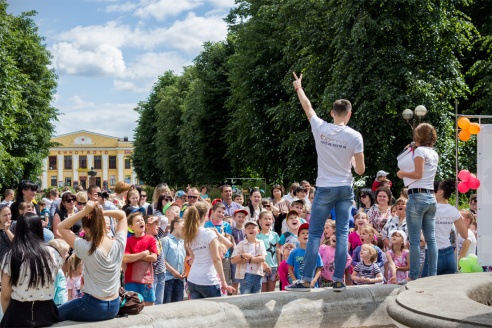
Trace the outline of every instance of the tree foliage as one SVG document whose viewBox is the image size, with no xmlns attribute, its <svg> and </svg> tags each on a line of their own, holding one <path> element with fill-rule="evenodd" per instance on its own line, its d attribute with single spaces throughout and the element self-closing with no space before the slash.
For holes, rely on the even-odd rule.
<svg viewBox="0 0 492 328">
<path fill-rule="evenodd" d="M 51 146 L 51 139 L 54 133 L 54 127 L 52 123 L 57 117 L 58 112 L 51 104 L 56 87 L 56 74 L 47 67 L 51 64 L 51 55 L 43 43 L 43 38 L 38 35 L 37 27 L 31 18 L 36 12 L 23 13 L 19 16 L 8 15 L 6 11 L 7 6 L 6 1 L 0 0 L 0 7 L 0 174 L 0 187 L 15 186 L 20 179 L 30 179 L 36 181 L 41 172 L 42 162 L 48 155 L 48 150 Z"/>
<path fill-rule="evenodd" d="M 289 182 L 302 179 L 314 180 L 316 176 L 316 154 L 309 126 L 292 86 L 292 70 L 304 74 L 303 85 L 318 115 L 329 121 L 329 110 L 334 99 L 347 98 L 353 103 L 353 114 L 349 124 L 362 133 L 365 143 L 367 175 L 372 176 L 381 169 L 396 173 L 396 156 L 411 139 L 411 129 L 401 117 L 402 110 L 422 104 L 429 110 L 424 120 L 436 126 L 439 138 L 436 148 L 441 157 L 438 178 L 454 176 L 454 104 L 457 99 L 482 112 L 490 107 L 491 45 L 490 39 L 491 15 L 481 15 L 490 5 L 490 1 L 374 0 L 359 1 L 321 0 L 236 0 L 237 5 L 226 18 L 230 33 L 224 42 L 205 44 L 203 51 L 181 76 L 176 76 L 171 85 L 152 92 L 158 99 L 148 119 L 160 127 L 149 140 L 150 130 L 137 128 L 135 142 L 154 143 L 158 149 L 153 162 L 161 181 L 171 181 L 176 184 L 219 182 L 229 174 L 244 177 L 266 177 L 268 182 Z M 137 172 L 142 180 L 154 181 L 140 175 L 137 164 Z M 467 145 L 463 151 L 468 152 L 471 146 Z"/>
</svg>

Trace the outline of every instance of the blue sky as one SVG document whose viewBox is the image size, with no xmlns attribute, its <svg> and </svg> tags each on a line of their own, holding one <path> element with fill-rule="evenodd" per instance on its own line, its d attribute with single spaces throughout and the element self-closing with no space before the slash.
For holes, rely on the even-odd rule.
<svg viewBox="0 0 492 328">
<path fill-rule="evenodd" d="M 57 135 L 83 130 L 87 130 L 117 137 L 129 136 L 132 140 L 138 116 L 134 109 L 139 101 L 145 101 L 157 77 L 169 69 L 180 75 L 183 66 L 190 65 L 201 50 L 204 42 L 225 40 L 227 27 L 223 19 L 234 5 L 234 0 L 16 0 L 9 0 L 8 13 L 18 15 L 22 12 L 34 10 L 38 12 L 34 19 L 39 28 L 39 35 L 45 38 L 46 46 L 53 56 L 52 65 L 58 76 L 58 85 L 54 105 L 62 114 L 55 123 Z"/>
</svg>

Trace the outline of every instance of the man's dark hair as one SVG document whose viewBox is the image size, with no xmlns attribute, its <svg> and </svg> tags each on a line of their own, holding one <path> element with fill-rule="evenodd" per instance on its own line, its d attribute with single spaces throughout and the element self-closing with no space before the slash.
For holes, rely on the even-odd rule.
<svg viewBox="0 0 492 328">
<path fill-rule="evenodd" d="M 224 188 L 232 188 L 230 185 L 226 184 L 222 185 L 220 188 L 220 192 L 222 193 Z"/>
<path fill-rule="evenodd" d="M 338 116 L 346 116 L 352 110 L 352 106 L 350 102 L 350 101 L 343 99 L 338 99 L 340 100 L 336 100 L 333 104 L 333 110 L 336 114 Z"/>
</svg>

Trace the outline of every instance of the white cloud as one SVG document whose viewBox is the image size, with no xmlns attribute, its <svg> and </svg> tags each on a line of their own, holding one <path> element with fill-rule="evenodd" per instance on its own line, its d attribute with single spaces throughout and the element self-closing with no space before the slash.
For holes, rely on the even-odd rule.
<svg viewBox="0 0 492 328">
<path fill-rule="evenodd" d="M 128 91 L 140 93 L 149 92 L 151 88 L 151 84 L 149 83 L 145 83 L 142 87 L 142 83 L 136 84 L 132 82 L 128 81 L 118 80 L 114 80 L 113 83 L 113 90 L 116 91 Z"/>
<path fill-rule="evenodd" d="M 59 41 L 63 41 L 71 43 L 83 48 L 94 48 L 102 44 L 111 45 L 115 47 L 120 47 L 132 41 L 126 38 L 135 34 L 135 32 L 129 26 L 123 25 L 116 21 L 110 21 L 103 25 L 93 25 L 82 27 L 83 26 L 78 26 L 60 34 Z"/>
<path fill-rule="evenodd" d="M 71 107 L 71 109 L 83 109 L 90 108 L 94 107 L 95 104 L 94 103 L 89 101 L 85 101 L 79 96 L 75 96 L 71 98 L 71 100 L 73 104 Z"/>
<path fill-rule="evenodd" d="M 131 140 L 134 133 L 133 131 L 137 125 L 138 113 L 133 110 L 137 105 L 136 103 L 111 103 L 95 104 L 92 102 L 93 106 L 82 108 L 74 112 L 68 108 L 60 108 L 60 111 L 65 114 L 58 116 L 59 122 L 55 122 L 56 130 L 58 135 L 72 132 L 76 130 L 83 129 L 98 133 L 119 137 L 129 136 Z M 75 121 L 77 126 L 73 125 Z"/>
<path fill-rule="evenodd" d="M 235 6 L 235 0 L 211 0 L 207 1 L 209 2 L 213 5 L 219 7 L 227 8 L 231 8 Z"/>
<path fill-rule="evenodd" d="M 166 17 L 176 16 L 183 12 L 196 8 L 204 4 L 204 0 L 177 0 L 179 1 L 171 0 L 141 0 L 137 3 L 134 1 L 128 1 L 122 4 L 110 5 L 106 7 L 106 12 L 116 12 L 127 13 L 132 12 L 136 16 L 145 19 L 151 17 L 162 20 Z M 212 2 L 223 2 L 228 0 L 216 0 Z"/>
<path fill-rule="evenodd" d="M 85 50 L 74 44 L 65 42 L 61 42 L 54 45 L 51 50 L 54 57 L 53 66 L 59 74 L 83 75 L 87 76 L 110 75 L 118 75 L 123 73 L 126 67 L 123 59 L 123 55 L 121 50 L 111 45 L 105 44 L 101 44 L 89 50 Z"/>
<path fill-rule="evenodd" d="M 151 52 L 138 56 L 134 62 L 129 63 L 129 67 L 124 75 L 128 78 L 135 79 L 139 79 L 152 77 L 156 77 L 166 71 L 171 70 L 177 73 L 182 73 L 183 66 L 191 64 L 191 62 L 182 57 L 177 52 L 165 52 L 157 53 Z"/>
</svg>

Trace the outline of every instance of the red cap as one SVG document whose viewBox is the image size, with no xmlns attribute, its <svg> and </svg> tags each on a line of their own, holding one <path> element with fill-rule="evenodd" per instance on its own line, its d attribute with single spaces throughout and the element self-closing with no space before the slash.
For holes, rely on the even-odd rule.
<svg viewBox="0 0 492 328">
<path fill-rule="evenodd" d="M 298 238 L 299 236 L 301 231 L 305 229 L 308 229 L 309 231 L 309 223 L 304 223 L 299 227 L 298 234 Z"/>
<path fill-rule="evenodd" d="M 234 211 L 233 216 L 234 216 L 238 213 L 243 213 L 247 216 L 249 213 L 244 209 L 238 209 Z"/>
</svg>

